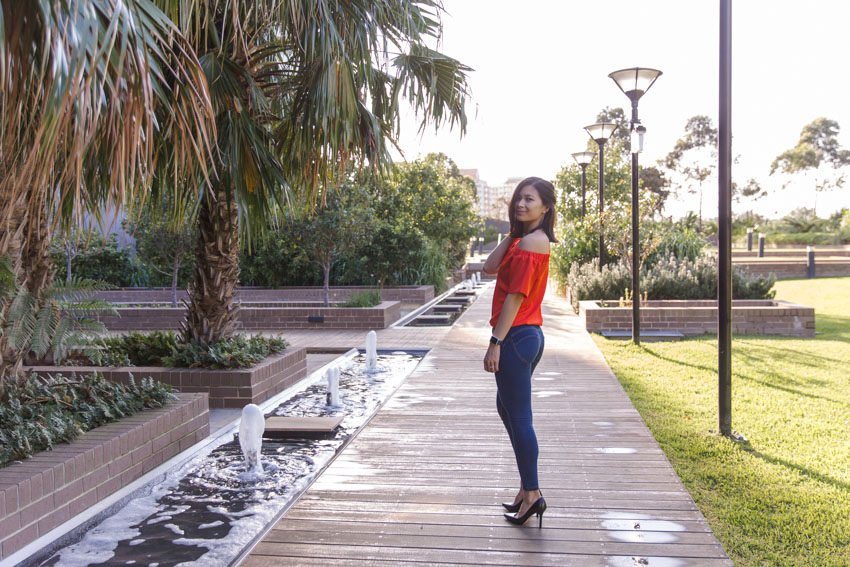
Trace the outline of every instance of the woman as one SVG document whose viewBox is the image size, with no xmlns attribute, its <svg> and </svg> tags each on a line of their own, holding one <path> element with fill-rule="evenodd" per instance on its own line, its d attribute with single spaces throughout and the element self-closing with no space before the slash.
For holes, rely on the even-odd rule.
<svg viewBox="0 0 850 567">
<path fill-rule="evenodd" d="M 531 376 L 543 352 L 544 339 L 540 326 L 542 322 L 541 305 L 547 283 L 550 242 L 557 242 L 554 236 L 555 212 L 555 191 L 551 183 L 536 177 L 530 177 L 521 181 L 515 190 L 509 206 L 510 234 L 488 257 L 484 265 L 484 273 L 497 274 L 490 324 L 493 331 L 484 361 L 485 371 L 495 373 L 497 388 L 497 409 L 511 441 L 520 475 L 521 485 L 513 503 L 502 504 L 511 514 L 505 514 L 505 518 L 512 523 L 522 525 L 533 515 L 537 514 L 540 528 L 546 504 L 539 489 L 537 474 L 538 445 L 532 422 L 531 393 Z"/>
</svg>

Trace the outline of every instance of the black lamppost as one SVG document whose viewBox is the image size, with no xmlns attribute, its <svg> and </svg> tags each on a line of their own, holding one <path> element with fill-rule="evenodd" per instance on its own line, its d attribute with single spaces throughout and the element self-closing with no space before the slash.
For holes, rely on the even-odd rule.
<svg viewBox="0 0 850 567">
<path fill-rule="evenodd" d="M 572 156 L 576 162 L 581 168 L 581 187 L 582 207 L 581 218 L 583 219 L 586 214 L 586 201 L 585 197 L 586 177 L 586 169 L 596 155 L 592 152 L 584 152 L 573 153 Z"/>
<path fill-rule="evenodd" d="M 732 9 L 731 0 L 720 0 L 719 27 L 719 118 L 718 141 L 718 301 L 718 423 L 720 433 L 725 436 L 732 436 L 731 419 L 731 348 L 732 326 L 732 301 L 731 224 L 731 169 L 732 161 L 731 106 L 732 102 L 731 91 Z"/>
<path fill-rule="evenodd" d="M 598 172 L 598 209 L 600 217 L 599 248 L 599 270 L 601 273 L 604 263 L 604 223 L 603 219 L 604 201 L 604 144 L 617 128 L 617 123 L 595 123 L 584 128 L 590 136 L 597 144 L 599 149 Z"/>
<path fill-rule="evenodd" d="M 641 127 L 638 115 L 638 101 L 649 89 L 663 72 L 653 69 L 635 67 L 616 71 L 608 75 L 631 101 L 632 111 L 630 130 L 632 136 L 631 145 L 632 162 L 631 167 L 632 273 L 632 324 L 632 339 L 635 344 L 640 344 L 640 319 L 639 250 L 639 206 L 638 183 L 639 179 L 638 164 L 638 154 L 642 149 L 642 139 L 645 128 Z"/>
</svg>

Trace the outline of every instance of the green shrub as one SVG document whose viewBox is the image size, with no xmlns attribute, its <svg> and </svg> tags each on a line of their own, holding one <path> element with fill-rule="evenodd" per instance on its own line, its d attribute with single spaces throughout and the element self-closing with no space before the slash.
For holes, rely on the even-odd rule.
<svg viewBox="0 0 850 567">
<path fill-rule="evenodd" d="M 703 256 L 694 261 L 669 256 L 641 272 L 641 294 L 646 293 L 648 299 L 654 300 L 675 299 L 717 299 L 717 267 L 715 258 Z M 600 273 L 594 260 L 585 264 L 572 266 L 568 280 L 573 306 L 577 310 L 579 300 L 616 300 L 631 292 L 631 273 L 623 263 L 606 265 Z M 772 299 L 775 295 L 774 286 L 775 276 L 752 275 L 745 270 L 733 265 L 732 290 L 734 299 Z"/>
<path fill-rule="evenodd" d="M 101 338 L 97 343 L 101 348 L 91 359 L 92 364 L 106 366 L 159 366 L 179 368 L 203 368 L 212 369 L 243 368 L 252 366 L 270 355 L 284 351 L 289 344 L 281 337 L 271 337 L 238 335 L 224 339 L 212 344 L 202 343 L 181 343 L 178 335 L 172 331 L 155 331 L 150 333 L 133 332 L 127 335 Z"/>
<path fill-rule="evenodd" d="M 162 366 L 164 358 L 171 355 L 177 348 L 180 339 L 174 331 L 156 331 L 148 333 L 134 332 L 124 335 L 105 337 L 98 340 L 97 344 L 101 347 L 95 355 L 91 357 L 93 364 L 100 366 Z"/>
<path fill-rule="evenodd" d="M 555 279 L 562 285 L 567 282 L 570 271 L 573 266 L 584 264 L 598 257 L 598 233 L 590 220 L 576 220 L 571 222 L 567 222 L 556 226 L 556 236 L 560 242 L 552 244 L 551 264 L 550 268 Z"/>
<path fill-rule="evenodd" d="M 661 237 L 660 242 L 654 251 L 646 258 L 645 263 L 649 265 L 653 265 L 661 259 L 671 256 L 681 259 L 688 259 L 694 262 L 701 256 L 707 245 L 706 239 L 698 232 L 694 229 L 689 227 L 680 227 L 675 225 L 668 230 L 664 231 Z"/>
<path fill-rule="evenodd" d="M 442 293 L 447 287 L 446 279 L 449 274 L 450 259 L 447 252 L 441 244 L 428 241 L 418 269 L 415 283 L 422 285 L 433 285 L 436 294 Z"/>
<path fill-rule="evenodd" d="M 43 378 L 32 375 L 19 385 L 10 380 L 7 386 L 7 398 L 0 406 L 0 467 L 12 461 L 27 458 L 40 451 L 54 447 L 58 443 L 69 442 L 86 431 L 145 409 L 160 407 L 170 400 L 175 399 L 169 386 L 143 378 L 138 384 L 133 381 L 127 386 L 108 381 L 98 374 L 69 378 L 61 376 Z"/>
<path fill-rule="evenodd" d="M 815 232 L 793 233 L 768 233 L 765 237 L 766 244 L 774 244 L 783 245 L 787 244 L 806 245 L 835 245 L 850 244 L 850 230 L 840 230 L 835 232 Z M 757 244 L 757 234 L 754 238 L 754 244 Z"/>
<path fill-rule="evenodd" d="M 631 277 L 627 268 L 621 263 L 606 264 L 599 272 L 597 258 L 583 264 L 575 263 L 571 266 L 568 277 L 568 283 L 570 290 L 573 306 L 577 310 L 579 301 L 590 299 L 616 299 L 623 295 L 625 289 L 630 288 L 631 284 Z"/>
<path fill-rule="evenodd" d="M 172 354 L 162 358 L 163 365 L 168 367 L 220 369 L 239 368 L 246 368 L 256 364 L 272 354 L 283 352 L 289 344 L 281 337 L 271 337 L 237 335 L 223 339 L 211 344 L 200 342 L 181 343 L 177 345 Z"/>
<path fill-rule="evenodd" d="M 382 302 L 380 291 L 376 289 L 372 289 L 352 294 L 345 302 L 338 303 L 336 307 L 374 307 Z"/>
</svg>

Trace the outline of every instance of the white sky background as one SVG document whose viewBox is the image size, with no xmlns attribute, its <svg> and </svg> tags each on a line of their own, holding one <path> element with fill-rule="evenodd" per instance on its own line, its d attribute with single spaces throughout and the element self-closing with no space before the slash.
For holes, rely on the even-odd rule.
<svg viewBox="0 0 850 567">
<path fill-rule="evenodd" d="M 639 117 L 648 130 L 641 164 L 652 165 L 671 150 L 690 116 L 703 113 L 718 121 L 718 51 L 719 1 L 699 0 L 445 0 L 444 35 L 441 51 L 476 69 L 469 78 L 473 97 L 466 136 L 460 140 L 458 131 L 418 134 L 413 116 L 406 116 L 400 141 L 407 160 L 442 150 L 462 168 L 478 168 L 481 177 L 493 186 L 508 178 L 534 175 L 552 179 L 562 166 L 572 162 L 571 153 L 584 150 L 588 137 L 582 126 L 593 123 L 601 108 L 620 106 L 629 114 L 629 100 L 607 76 L 613 70 L 637 66 L 657 68 L 664 73 L 640 102 Z M 823 0 L 738 0 L 733 2 L 732 85 L 733 155 L 740 155 L 740 162 L 732 168 L 733 179 L 742 184 L 754 176 L 771 194 L 751 205 L 733 205 L 733 214 L 750 209 L 770 217 L 779 217 L 800 206 L 812 206 L 813 191 L 801 186 L 804 177 L 768 176 L 773 158 L 796 144 L 802 127 L 821 115 L 839 122 L 841 147 L 850 148 L 850 2 Z M 850 204 L 850 178 L 844 188 L 818 196 L 817 209 L 820 217 Z M 702 209 L 706 217 L 717 216 L 717 176 L 710 183 Z M 694 196 L 680 203 L 668 202 L 666 213 L 678 216 L 697 207 Z M 783 183 L 796 178 L 798 186 L 780 189 Z"/>
</svg>

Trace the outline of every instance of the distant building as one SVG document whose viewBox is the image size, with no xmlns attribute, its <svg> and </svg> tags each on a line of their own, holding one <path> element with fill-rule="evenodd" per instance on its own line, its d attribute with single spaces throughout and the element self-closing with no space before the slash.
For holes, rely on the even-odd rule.
<svg viewBox="0 0 850 567">
<path fill-rule="evenodd" d="M 481 179 L 477 169 L 461 169 L 460 173 L 474 180 L 476 186 L 478 202 L 477 213 L 480 217 L 508 221 L 508 215 L 507 211 L 510 198 L 516 186 L 522 178 L 518 177 L 508 178 L 504 183 L 494 186 L 490 186 L 486 181 Z"/>
</svg>

